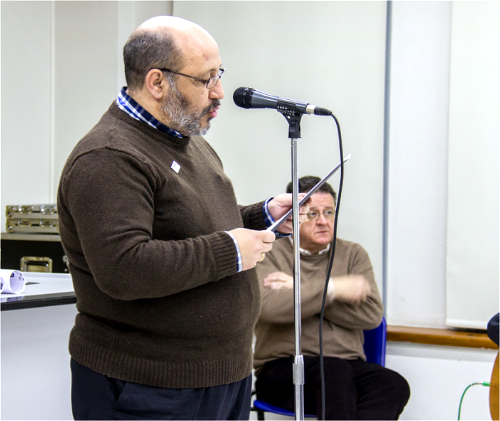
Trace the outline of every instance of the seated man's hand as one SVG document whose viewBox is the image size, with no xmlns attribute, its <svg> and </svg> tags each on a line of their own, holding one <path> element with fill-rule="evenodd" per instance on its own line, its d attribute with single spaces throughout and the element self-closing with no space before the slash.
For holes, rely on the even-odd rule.
<svg viewBox="0 0 500 421">
<path fill-rule="evenodd" d="M 275 221 L 279 219 L 292 208 L 292 193 L 286 193 L 275 196 L 268 204 L 268 208 L 269 212 Z M 292 215 L 280 227 L 277 231 L 283 234 L 291 234 L 293 231 L 293 226 Z M 309 206 L 310 198 L 307 203 L 299 207 L 299 224 L 307 221 L 307 214 L 309 211 Z M 298 197 L 300 201 L 307 193 L 299 193 Z"/>
<path fill-rule="evenodd" d="M 284 288 L 293 289 L 293 277 L 282 272 L 273 272 L 265 277 L 263 281 L 263 285 L 271 289 L 279 289 Z"/>
<path fill-rule="evenodd" d="M 328 292 L 329 300 L 337 300 L 347 302 L 353 304 L 359 304 L 364 301 L 365 301 L 371 290 L 369 283 L 362 275 L 346 275 L 344 276 L 330 278 Z"/>
</svg>

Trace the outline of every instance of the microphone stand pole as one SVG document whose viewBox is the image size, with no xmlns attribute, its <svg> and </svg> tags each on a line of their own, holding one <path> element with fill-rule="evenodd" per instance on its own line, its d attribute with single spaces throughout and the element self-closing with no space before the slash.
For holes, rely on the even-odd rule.
<svg viewBox="0 0 500 421">
<path fill-rule="evenodd" d="M 295 332 L 295 353 L 293 365 L 293 381 L 295 393 L 295 420 L 304 420 L 304 362 L 301 353 L 301 296 L 300 273 L 300 243 L 299 220 L 299 201 L 298 196 L 299 192 L 298 173 L 298 160 L 297 141 L 300 137 L 300 121 L 302 114 L 298 112 L 279 110 L 287 120 L 289 124 L 289 137 L 291 141 L 292 169 L 292 179 L 293 189 L 292 198 L 293 234 L 294 256 L 294 310 Z"/>
</svg>

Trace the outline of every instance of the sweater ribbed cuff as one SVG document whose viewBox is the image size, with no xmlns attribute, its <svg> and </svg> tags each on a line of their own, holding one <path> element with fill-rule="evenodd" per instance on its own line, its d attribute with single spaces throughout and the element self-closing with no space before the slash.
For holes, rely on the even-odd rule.
<svg viewBox="0 0 500 421">
<path fill-rule="evenodd" d="M 237 273 L 237 254 L 236 247 L 232 238 L 227 232 L 217 232 L 212 235 L 210 239 L 212 250 L 217 266 L 217 281 L 226 277 Z"/>
</svg>

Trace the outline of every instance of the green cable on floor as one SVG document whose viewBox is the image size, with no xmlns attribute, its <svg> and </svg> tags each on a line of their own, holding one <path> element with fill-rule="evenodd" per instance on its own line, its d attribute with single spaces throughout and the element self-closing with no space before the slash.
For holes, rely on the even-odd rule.
<svg viewBox="0 0 500 421">
<path fill-rule="evenodd" d="M 465 394 L 469 388 L 475 385 L 482 385 L 487 387 L 491 386 L 489 382 L 476 382 L 467 386 L 462 395 L 459 406 L 458 416 L 458 420 L 460 420 L 462 403 L 464 398 Z"/>
</svg>

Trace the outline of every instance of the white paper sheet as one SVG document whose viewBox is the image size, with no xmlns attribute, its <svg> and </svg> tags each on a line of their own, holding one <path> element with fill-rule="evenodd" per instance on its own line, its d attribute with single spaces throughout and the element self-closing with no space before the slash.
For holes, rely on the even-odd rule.
<svg viewBox="0 0 500 421">
<path fill-rule="evenodd" d="M 22 272 L 15 270 L 10 270 L 0 269 L 1 287 L 1 294 L 20 294 L 24 292 L 26 285 L 26 280 Z"/>
</svg>

